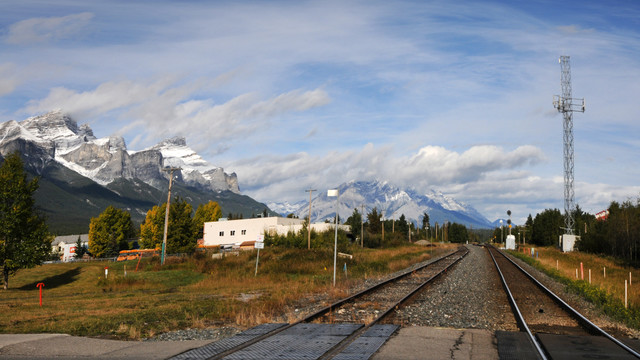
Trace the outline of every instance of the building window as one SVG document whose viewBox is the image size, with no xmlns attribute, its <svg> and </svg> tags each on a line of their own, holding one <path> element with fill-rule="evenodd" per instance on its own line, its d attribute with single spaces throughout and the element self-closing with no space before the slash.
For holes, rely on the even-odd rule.
<svg viewBox="0 0 640 360">
<path fill-rule="evenodd" d="M 220 237 L 224 236 L 224 231 L 220 231 L 219 234 L 219 236 L 222 236 Z"/>
<path fill-rule="evenodd" d="M 231 231 L 230 232 L 230 236 L 234 236 L 235 235 L 235 231 L 233 230 Z"/>
<path fill-rule="evenodd" d="M 241 230 L 241 234 L 244 235 L 246 235 L 246 230 Z"/>
</svg>

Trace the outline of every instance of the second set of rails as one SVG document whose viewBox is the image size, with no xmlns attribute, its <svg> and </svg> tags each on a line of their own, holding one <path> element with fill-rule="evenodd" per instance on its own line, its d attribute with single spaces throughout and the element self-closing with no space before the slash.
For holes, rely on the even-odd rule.
<svg viewBox="0 0 640 360">
<path fill-rule="evenodd" d="M 631 358 L 640 358 L 640 353 L 628 346 L 593 323 L 563 300 L 503 253 L 494 247 L 486 246 L 495 265 L 521 331 L 525 332 L 529 340 L 534 348 L 538 358 L 546 360 L 553 357 L 541 341 L 541 336 L 545 334 L 575 336 L 579 337 L 598 336 L 608 340 L 610 344 L 609 351 L 617 352 L 617 356 L 627 356 Z M 592 356 L 599 356 L 597 353 Z"/>
</svg>

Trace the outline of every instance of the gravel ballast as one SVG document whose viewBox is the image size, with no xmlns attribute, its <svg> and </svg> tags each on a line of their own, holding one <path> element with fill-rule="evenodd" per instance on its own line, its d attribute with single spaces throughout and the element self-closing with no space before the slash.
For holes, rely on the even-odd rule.
<svg viewBox="0 0 640 360">
<path fill-rule="evenodd" d="M 466 245 L 470 252 L 451 270 L 438 279 L 418 296 L 413 303 L 399 310 L 396 315 L 397 321 L 406 326 L 425 326 L 455 328 L 463 329 L 468 328 L 495 330 L 514 331 L 518 330 L 515 318 L 512 314 L 508 300 L 486 249 L 476 246 Z"/>
</svg>

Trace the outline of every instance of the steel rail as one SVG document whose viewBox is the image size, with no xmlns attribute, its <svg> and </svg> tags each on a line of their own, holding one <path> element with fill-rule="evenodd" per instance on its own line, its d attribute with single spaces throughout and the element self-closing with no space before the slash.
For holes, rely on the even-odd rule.
<svg viewBox="0 0 640 360">
<path fill-rule="evenodd" d="M 460 248 L 459 250 L 445 255 L 429 263 L 423 265 L 415 269 L 407 271 L 398 275 L 395 277 L 388 279 L 373 286 L 348 297 L 342 299 L 320 310 L 304 319 L 304 322 L 310 322 L 330 312 L 334 309 L 352 300 L 372 292 L 391 283 L 401 279 L 416 272 L 443 261 L 447 258 L 461 252 Z"/>
<path fill-rule="evenodd" d="M 441 270 L 416 287 L 401 299 L 391 306 L 379 316 L 341 341 L 318 359 L 321 360 L 327 360 L 331 359 L 340 353 L 361 335 L 374 325 L 391 314 L 393 311 L 398 309 L 409 301 L 414 296 L 418 293 L 427 285 L 441 275 L 448 269 L 457 263 L 469 253 L 469 250 L 463 251 L 459 250 L 444 257 L 442 259 L 455 255 L 462 252 L 461 256 Z"/>
<path fill-rule="evenodd" d="M 415 272 L 440 262 L 451 256 L 462 251 L 459 249 L 456 251 L 446 254 L 435 260 L 411 270 L 408 270 L 396 276 L 386 280 L 343 299 L 323 308 L 316 312 L 300 320 L 273 330 L 267 333 L 254 338 L 225 351 L 208 358 L 207 360 L 218 360 L 243 349 L 299 324 L 310 322 L 318 318 L 349 301 L 374 291 L 387 284 L 405 277 Z"/>
<path fill-rule="evenodd" d="M 503 287 L 507 295 L 512 308 L 516 316 L 516 320 L 520 328 L 526 332 L 528 338 L 536 350 L 539 357 L 544 360 L 547 360 L 547 357 L 541 345 L 537 339 L 533 334 L 529 328 L 508 286 L 500 268 L 497 263 L 492 251 L 488 250 L 491 257 L 497 270 L 502 282 Z"/>
<path fill-rule="evenodd" d="M 511 263 L 522 272 L 534 283 L 541 289 L 557 302 L 560 306 L 564 308 L 582 324 L 586 327 L 588 331 L 602 336 L 608 339 L 624 349 L 635 357 L 640 359 L 640 353 L 631 348 L 602 329 L 588 319 L 572 307 L 540 282 L 516 263 L 497 249 L 496 250 L 501 254 Z"/>
</svg>

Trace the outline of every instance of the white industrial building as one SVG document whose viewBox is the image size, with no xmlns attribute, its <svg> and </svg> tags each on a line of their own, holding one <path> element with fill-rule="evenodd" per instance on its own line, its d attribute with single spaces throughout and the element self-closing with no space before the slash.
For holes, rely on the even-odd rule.
<svg viewBox="0 0 640 360">
<path fill-rule="evenodd" d="M 279 235 L 285 235 L 289 232 L 297 233 L 302 230 L 304 221 L 300 219 L 277 217 L 268 217 L 264 218 L 241 219 L 235 220 L 225 220 L 204 223 L 204 228 L 203 245 L 207 246 L 240 244 L 244 242 L 252 241 L 256 241 L 258 237 L 266 234 Z M 334 224 L 328 223 L 315 223 L 310 225 L 313 231 L 322 232 L 334 229 Z M 339 225 L 339 229 L 350 231 L 349 225 Z"/>
</svg>

